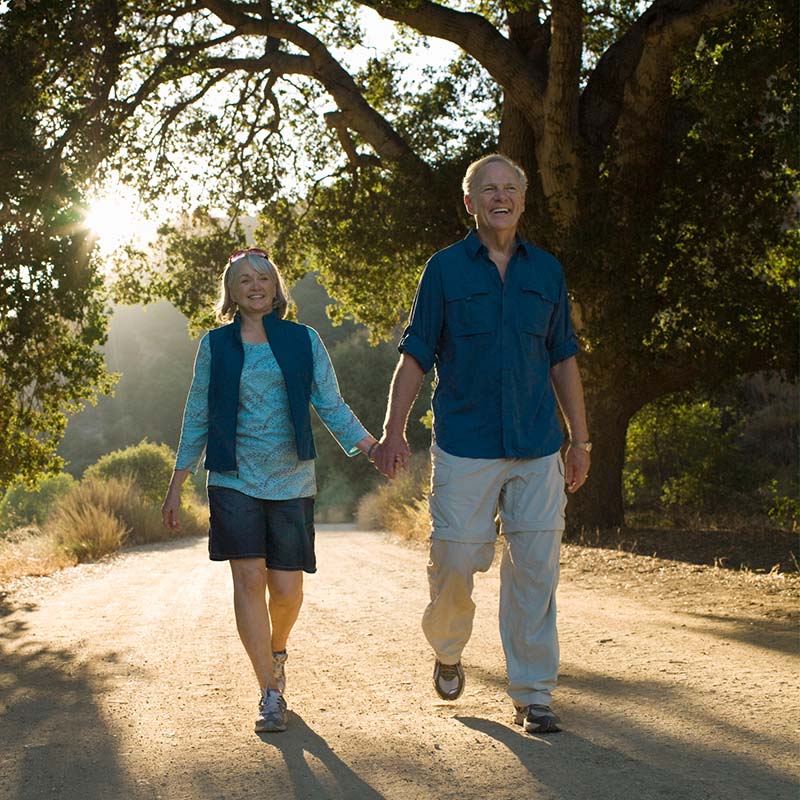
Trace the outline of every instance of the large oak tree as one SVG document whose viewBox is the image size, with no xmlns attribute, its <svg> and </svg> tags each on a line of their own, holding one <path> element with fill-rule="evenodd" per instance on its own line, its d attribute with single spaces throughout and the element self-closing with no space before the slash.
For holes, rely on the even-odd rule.
<svg viewBox="0 0 800 800">
<path fill-rule="evenodd" d="M 419 0 L 391 3 L 205 0 L 180 5 L 119 3 L 116 42 L 123 55 L 111 107 L 120 123 L 117 168 L 155 196 L 203 183 L 208 204 L 225 203 L 233 217 L 242 207 L 257 208 L 263 219 L 262 233 L 294 276 L 314 267 L 343 309 L 383 335 L 392 330 L 410 304 L 417 277 L 429 254 L 464 234 L 467 222 L 460 206 L 459 179 L 468 161 L 495 147 L 521 162 L 531 179 L 523 233 L 559 256 L 565 266 L 580 334 L 595 452 L 592 480 L 571 503 L 572 524 L 617 525 L 623 520 L 620 480 L 627 423 L 636 409 L 669 392 L 755 370 L 795 365 L 793 221 L 796 18 L 791 0 L 518 1 L 447 4 Z M 199 263 L 196 256 L 216 252 L 228 236 L 218 231 L 194 244 L 171 243 L 170 257 L 149 278 L 140 265 L 122 275 L 121 292 L 165 294 L 194 313 L 212 290 L 218 263 Z M 368 38 L 356 15 L 362 6 L 401 24 L 407 36 L 448 40 L 464 54 L 451 64 L 437 64 L 409 85 L 398 48 L 356 65 L 352 56 Z"/>
</svg>

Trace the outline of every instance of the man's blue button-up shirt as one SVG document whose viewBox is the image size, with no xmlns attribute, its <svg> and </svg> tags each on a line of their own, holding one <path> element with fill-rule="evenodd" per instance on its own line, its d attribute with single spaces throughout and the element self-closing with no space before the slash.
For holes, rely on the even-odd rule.
<svg viewBox="0 0 800 800">
<path fill-rule="evenodd" d="M 407 327 L 398 346 L 400 351 L 414 357 L 425 372 L 436 366 L 436 386 L 433 397 L 434 438 L 439 447 L 452 455 L 476 458 L 537 458 L 557 452 L 563 441 L 550 374 L 551 366 L 579 352 L 571 320 L 562 266 L 552 255 L 517 237 L 517 247 L 502 278 L 474 230 L 461 241 L 435 254 L 428 262 L 420 281 Z"/>
</svg>

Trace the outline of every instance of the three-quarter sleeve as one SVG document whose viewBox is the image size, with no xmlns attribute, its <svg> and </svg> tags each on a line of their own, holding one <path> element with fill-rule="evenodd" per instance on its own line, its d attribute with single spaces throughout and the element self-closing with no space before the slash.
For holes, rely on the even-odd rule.
<svg viewBox="0 0 800 800">
<path fill-rule="evenodd" d="M 579 353 L 579 348 L 571 318 L 568 296 L 565 282 L 562 275 L 558 302 L 552 315 L 546 341 L 551 366 Z"/>
<path fill-rule="evenodd" d="M 206 445 L 208 432 L 208 392 L 211 356 L 208 333 L 200 341 L 195 361 L 193 378 L 185 405 L 179 446 L 176 458 L 175 469 L 195 472 Z"/>
<path fill-rule="evenodd" d="M 318 333 L 309 327 L 309 334 L 311 338 L 313 359 L 313 375 L 311 403 L 323 423 L 348 456 L 355 456 L 361 451 L 355 445 L 369 434 L 341 396 L 335 372 L 328 353 Z"/>
<path fill-rule="evenodd" d="M 429 261 L 424 270 L 419 283 L 409 318 L 409 324 L 405 329 L 398 346 L 398 350 L 414 357 L 424 372 L 428 372 L 434 365 L 435 353 L 441 334 L 444 321 L 444 297 L 440 271 L 434 258 Z"/>
</svg>

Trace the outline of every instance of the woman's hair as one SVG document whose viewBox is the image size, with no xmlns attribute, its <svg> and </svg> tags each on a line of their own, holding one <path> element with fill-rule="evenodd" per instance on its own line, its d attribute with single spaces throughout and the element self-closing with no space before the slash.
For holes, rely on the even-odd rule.
<svg viewBox="0 0 800 800">
<path fill-rule="evenodd" d="M 490 163 L 496 162 L 500 162 L 505 164 L 515 171 L 519 180 L 523 192 L 527 191 L 527 177 L 525 172 L 521 166 L 507 156 L 497 153 L 493 153 L 471 163 L 468 167 L 462 181 L 462 189 L 464 195 L 471 196 L 472 185 L 476 176 L 481 169 Z"/>
<path fill-rule="evenodd" d="M 234 318 L 237 308 L 231 289 L 233 282 L 238 276 L 240 269 L 245 265 L 250 267 L 259 273 L 271 275 L 275 283 L 275 297 L 273 303 L 273 311 L 278 318 L 283 319 L 286 315 L 289 302 L 289 296 L 284 279 L 280 271 L 274 263 L 270 261 L 265 251 L 252 248 L 247 250 L 235 252 L 230 258 L 222 276 L 220 296 L 214 308 L 218 320 L 222 322 L 229 322 Z"/>
</svg>

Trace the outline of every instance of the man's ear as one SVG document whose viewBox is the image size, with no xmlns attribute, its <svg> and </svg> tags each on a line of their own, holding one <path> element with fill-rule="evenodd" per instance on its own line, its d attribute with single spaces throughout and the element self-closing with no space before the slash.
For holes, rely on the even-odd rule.
<svg viewBox="0 0 800 800">
<path fill-rule="evenodd" d="M 469 195 L 464 195 L 464 203 L 467 211 L 470 216 L 474 216 L 474 210 Z"/>
</svg>

